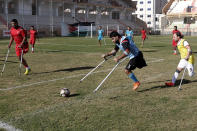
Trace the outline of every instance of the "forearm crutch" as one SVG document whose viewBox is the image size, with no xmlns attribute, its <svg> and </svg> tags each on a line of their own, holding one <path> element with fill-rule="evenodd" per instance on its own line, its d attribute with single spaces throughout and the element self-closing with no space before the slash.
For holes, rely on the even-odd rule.
<svg viewBox="0 0 197 131">
<path fill-rule="evenodd" d="M 19 76 L 21 76 L 21 70 L 23 58 L 23 48 L 22 48 L 20 61 L 19 70 Z"/>
<path fill-rule="evenodd" d="M 106 58 L 101 62 L 93 69 L 80 80 L 80 82 L 81 82 L 94 71 L 106 61 L 113 56 L 109 56 L 111 57 Z"/>
<path fill-rule="evenodd" d="M 1 73 L 1 77 L 2 76 L 5 69 L 6 63 L 9 55 L 10 49 L 9 47 L 8 49 L 4 63 Z"/>
<path fill-rule="evenodd" d="M 93 92 L 96 92 L 101 86 L 105 81 L 111 74 L 117 67 L 118 65 L 124 61 L 127 57 L 126 57 L 120 61 L 114 66 L 110 72 L 104 79 Z"/>
<path fill-rule="evenodd" d="M 184 71 L 181 79 L 180 84 L 178 88 L 178 90 L 179 90 L 183 89 L 181 87 L 184 76 L 187 66 L 186 64 L 186 68 L 185 66 Z"/>
<path fill-rule="evenodd" d="M 105 46 L 106 44 L 106 42 L 104 36 L 103 38 Z"/>
</svg>

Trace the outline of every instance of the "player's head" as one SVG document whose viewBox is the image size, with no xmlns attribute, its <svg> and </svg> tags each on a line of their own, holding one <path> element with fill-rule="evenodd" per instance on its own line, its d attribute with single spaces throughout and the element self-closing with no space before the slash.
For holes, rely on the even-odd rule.
<svg viewBox="0 0 197 131">
<path fill-rule="evenodd" d="M 99 26 L 99 29 L 102 29 L 102 26 Z"/>
<path fill-rule="evenodd" d="M 126 28 L 129 30 L 131 30 L 131 27 L 129 26 Z"/>
<path fill-rule="evenodd" d="M 173 39 L 177 42 L 182 38 L 184 37 L 180 32 L 176 32 L 173 36 Z"/>
<path fill-rule="evenodd" d="M 18 27 L 18 23 L 17 19 L 12 19 L 11 22 L 11 26 L 15 28 Z"/>
<path fill-rule="evenodd" d="M 34 30 L 34 26 L 30 26 L 30 29 L 33 30 Z"/>
<path fill-rule="evenodd" d="M 177 26 L 174 26 L 174 30 L 177 30 Z"/>
<path fill-rule="evenodd" d="M 110 38 L 111 38 L 113 43 L 118 43 L 120 38 L 121 38 L 121 35 L 116 31 L 112 31 L 110 34 Z"/>
</svg>

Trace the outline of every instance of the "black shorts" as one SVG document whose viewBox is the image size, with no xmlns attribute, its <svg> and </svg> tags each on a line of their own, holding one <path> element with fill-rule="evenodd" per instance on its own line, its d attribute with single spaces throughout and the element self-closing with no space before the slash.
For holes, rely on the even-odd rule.
<svg viewBox="0 0 197 131">
<path fill-rule="evenodd" d="M 142 68 L 146 66 L 147 66 L 146 61 L 144 60 L 142 52 L 140 51 L 137 56 L 130 60 L 125 68 L 126 70 L 130 71 L 135 69 L 136 67 L 141 69 Z"/>
</svg>

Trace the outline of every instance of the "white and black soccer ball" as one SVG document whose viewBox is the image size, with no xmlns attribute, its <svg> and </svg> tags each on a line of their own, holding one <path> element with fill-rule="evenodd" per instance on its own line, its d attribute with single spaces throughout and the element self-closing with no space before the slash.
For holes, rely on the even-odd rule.
<svg viewBox="0 0 197 131">
<path fill-rule="evenodd" d="M 69 89 L 65 88 L 64 88 L 60 90 L 60 96 L 64 97 L 68 97 L 70 94 L 70 93 Z"/>
</svg>

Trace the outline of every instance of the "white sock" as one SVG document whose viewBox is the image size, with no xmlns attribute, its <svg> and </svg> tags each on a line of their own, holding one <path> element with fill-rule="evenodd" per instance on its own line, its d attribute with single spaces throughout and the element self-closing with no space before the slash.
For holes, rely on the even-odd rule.
<svg viewBox="0 0 197 131">
<path fill-rule="evenodd" d="M 174 50 L 174 53 L 176 53 L 176 50 Z"/>
<path fill-rule="evenodd" d="M 34 51 L 34 48 L 32 48 L 32 51 Z"/>
</svg>

